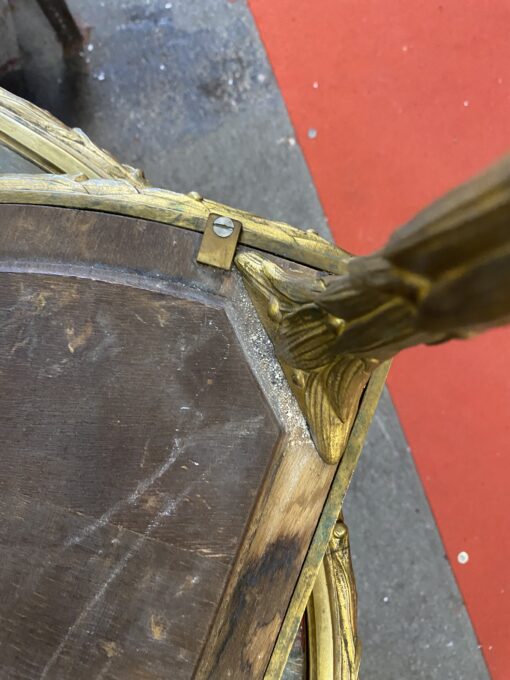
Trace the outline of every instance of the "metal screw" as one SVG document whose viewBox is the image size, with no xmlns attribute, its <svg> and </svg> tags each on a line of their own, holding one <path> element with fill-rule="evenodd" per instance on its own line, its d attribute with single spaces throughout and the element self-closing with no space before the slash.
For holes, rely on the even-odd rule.
<svg viewBox="0 0 510 680">
<path fill-rule="evenodd" d="M 213 230 L 216 235 L 222 238 L 227 238 L 232 235 L 235 227 L 233 222 L 230 218 L 225 216 L 222 216 L 215 219 L 213 223 Z"/>
</svg>

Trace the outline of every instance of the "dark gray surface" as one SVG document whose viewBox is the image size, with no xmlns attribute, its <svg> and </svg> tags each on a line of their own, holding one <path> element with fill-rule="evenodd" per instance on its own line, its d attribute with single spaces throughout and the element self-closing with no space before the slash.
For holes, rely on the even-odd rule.
<svg viewBox="0 0 510 680">
<path fill-rule="evenodd" d="M 14 27 L 12 19 L 12 10 L 8 0 L 0 0 L 0 74 L 3 74 L 16 67 L 19 57 L 19 51 Z"/>
<path fill-rule="evenodd" d="M 41 169 L 22 157 L 17 153 L 8 148 L 1 143 L 0 144 L 0 172 L 5 173 L 20 173 L 39 174 L 43 172 Z"/>
<path fill-rule="evenodd" d="M 361 459 L 345 503 L 345 518 L 350 528 L 351 544 L 359 594 L 360 632 L 363 643 L 362 680 L 406 680 L 411 678 L 440 680 L 481 680 L 489 677 L 466 611 L 444 551 L 438 532 L 388 391 L 385 390 L 373 421 Z"/>
<path fill-rule="evenodd" d="M 92 0 L 74 0 L 68 4 L 92 28 L 90 42 L 93 50 L 85 49 L 83 59 L 66 66 L 59 57 L 60 48 L 33 0 L 22 0 L 15 6 L 20 41 L 25 47 L 25 76 L 18 89 L 70 125 L 82 127 L 97 144 L 106 147 L 124 162 L 144 169 L 151 182 L 183 193 L 194 189 L 205 195 L 280 220 L 290 213 L 298 226 L 326 231 L 323 215 L 301 153 L 295 141 L 284 106 L 247 8 L 241 2 L 232 4 L 224 0 L 137 1 L 111 2 Z M 34 42 L 36 29 L 44 30 L 44 39 Z"/>
<path fill-rule="evenodd" d="M 34 22 L 23 9 L 34 0 L 24 0 L 18 4 L 18 21 L 25 30 L 21 41 L 28 50 L 25 76 L 14 85 L 20 93 L 44 106 L 70 124 L 82 127 L 94 140 L 115 153 L 122 161 L 145 168 L 152 183 L 182 191 L 197 190 L 205 195 L 277 219 L 327 232 L 326 222 L 285 109 L 245 2 L 221 0 L 126 1 L 72 0 L 69 5 L 92 27 L 93 50 L 83 53 L 90 63 L 81 63 L 78 70 L 63 66 L 57 45 L 49 31 L 36 41 Z M 363 644 L 362 680 L 486 680 L 488 675 L 467 616 L 388 393 L 384 394 L 346 504 L 345 518 L 349 524 L 360 597 L 360 625 Z"/>
</svg>

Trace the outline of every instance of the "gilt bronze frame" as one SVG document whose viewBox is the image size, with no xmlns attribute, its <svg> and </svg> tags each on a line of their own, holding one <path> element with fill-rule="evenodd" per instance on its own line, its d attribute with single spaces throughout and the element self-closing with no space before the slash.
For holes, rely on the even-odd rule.
<svg viewBox="0 0 510 680">
<path fill-rule="evenodd" d="M 210 214 L 229 215 L 243 224 L 239 244 L 325 272 L 339 274 L 344 272 L 348 254 L 324 239 L 312 230 L 303 231 L 284 223 L 271 221 L 206 199 L 193 191 L 186 195 L 150 186 L 141 171 L 120 163 L 106 151 L 96 146 L 81 130 L 68 128 L 49 113 L 0 88 L 0 142 L 49 174 L 0 174 L 0 203 L 43 205 L 94 210 L 147 219 L 204 233 Z M 328 612 L 329 626 L 322 625 L 319 630 L 309 616 L 309 626 L 314 632 L 310 639 L 308 658 L 314 661 L 310 668 L 310 680 L 355 678 L 343 671 L 338 654 L 329 653 L 335 648 L 335 635 L 341 627 L 336 604 L 346 599 L 343 581 L 325 577 L 326 572 L 321 566 L 323 559 L 327 562 L 334 553 L 328 546 L 349 483 L 360 455 L 363 442 L 383 387 L 389 364 L 385 364 L 373 377 L 365 394 L 363 408 L 359 410 L 342 464 L 338 469 L 311 546 L 265 675 L 268 680 L 276 680 L 281 677 L 305 610 Z M 355 636 L 355 616 L 348 635 Z M 353 580 L 347 593 L 356 594 Z"/>
<path fill-rule="evenodd" d="M 442 342 L 455 337 L 465 337 L 510 320 L 510 229 L 510 162 L 505 162 L 439 201 L 394 235 L 385 248 L 369 257 L 352 257 L 314 233 L 264 219 L 205 199 L 195 192 L 184 195 L 149 186 L 142 172 L 119 163 L 111 155 L 95 146 L 83 132 L 67 128 L 47 113 L 5 91 L 0 91 L 0 141 L 52 174 L 0 176 L 0 203 L 23 203 L 87 209 L 138 217 L 203 233 L 211 215 L 224 215 L 241 224 L 239 243 L 260 252 L 245 252 L 241 246 L 235 260 L 262 322 L 274 346 L 277 357 L 307 421 L 320 457 L 338 469 L 265 675 L 268 680 L 280 678 L 307 603 L 310 677 L 316 680 L 354 680 L 358 678 L 360 655 L 356 618 L 356 591 L 349 550 L 348 533 L 339 514 L 393 355 L 412 344 Z M 276 255 L 309 268 L 307 273 L 283 269 L 270 258 Z"/>
</svg>

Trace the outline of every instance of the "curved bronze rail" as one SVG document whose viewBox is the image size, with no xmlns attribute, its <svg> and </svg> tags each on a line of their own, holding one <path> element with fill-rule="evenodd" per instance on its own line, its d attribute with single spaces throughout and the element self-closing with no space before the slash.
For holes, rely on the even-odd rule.
<svg viewBox="0 0 510 680">
<path fill-rule="evenodd" d="M 319 570 L 307 609 L 307 628 L 309 640 L 308 650 L 309 656 L 309 680 L 354 680 L 358 678 L 361 654 L 361 646 L 357 634 L 357 596 L 353 570 L 351 561 L 348 530 L 340 519 L 335 528 L 322 564 Z"/>
<path fill-rule="evenodd" d="M 147 184 L 142 172 L 129 166 L 120 164 L 111 154 L 95 145 L 82 130 L 67 127 L 49 113 L 14 95 L 0 87 L 0 141 L 46 171 L 53 173 L 83 174 L 89 178 L 105 178 L 124 179 L 134 186 L 143 187 Z"/>
</svg>

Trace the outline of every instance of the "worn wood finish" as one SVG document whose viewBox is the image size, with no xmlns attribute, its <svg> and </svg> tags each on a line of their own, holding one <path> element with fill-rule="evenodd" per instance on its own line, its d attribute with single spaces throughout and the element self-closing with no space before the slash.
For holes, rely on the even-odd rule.
<svg viewBox="0 0 510 680">
<path fill-rule="evenodd" d="M 2 381 L 1 538 L 7 558 L 0 579 L 4 673 L 23 677 L 186 678 L 262 678 L 336 469 L 319 458 L 236 272 L 225 272 L 195 263 L 200 236 L 165 225 L 111 215 L 46 207 L 5 205 L 0 207 L 0 362 Z"/>
<path fill-rule="evenodd" d="M 266 672 L 265 680 L 280 680 L 286 662 L 305 610 L 313 596 L 312 591 L 319 575 L 319 568 L 328 548 L 338 518 L 339 510 L 342 506 L 353 475 L 360 457 L 364 441 L 382 391 L 390 365 L 387 361 L 375 371 L 368 384 L 363 396 L 359 411 L 355 419 L 348 443 L 338 467 L 312 541 L 307 554 L 283 624 L 281 629 Z M 335 643 L 331 640 L 326 649 L 322 650 L 318 647 L 313 651 L 309 649 L 309 653 L 313 653 L 317 656 L 327 656 L 330 646 Z M 332 676 L 338 669 L 332 664 L 329 671 Z M 332 591 L 331 596 L 336 598 L 336 593 Z M 310 638 L 309 643 L 314 644 Z M 324 645 L 324 640 L 319 641 Z"/>
<path fill-rule="evenodd" d="M 20 672 L 19 659 L 30 659 L 32 678 L 40 672 L 51 677 L 92 677 L 107 665 L 110 677 L 142 677 L 149 667 L 151 677 L 188 677 L 199 652 L 237 550 L 257 491 L 280 431 L 245 360 L 224 312 L 201 302 L 97 282 L 20 274 L 1 274 L 0 279 L 0 370 L 5 388 L 0 399 L 2 454 L 0 465 L 0 487 L 3 505 L 1 532 L 6 558 L 0 582 L 4 640 L 7 650 L 0 662 L 6 673 Z"/>
</svg>

